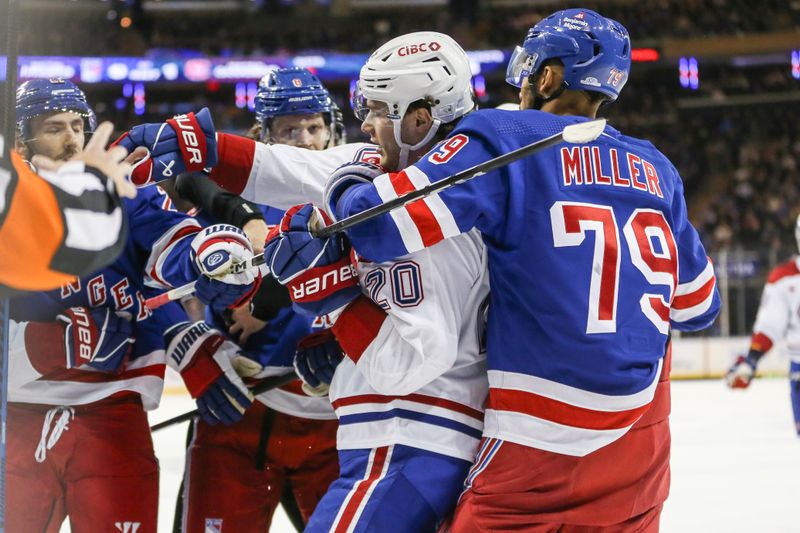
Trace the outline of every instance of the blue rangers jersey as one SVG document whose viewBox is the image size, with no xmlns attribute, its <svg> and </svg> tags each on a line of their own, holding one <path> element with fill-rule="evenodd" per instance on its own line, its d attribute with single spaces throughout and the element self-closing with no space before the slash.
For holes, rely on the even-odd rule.
<svg viewBox="0 0 800 533">
<path fill-rule="evenodd" d="M 357 226 L 347 232 L 358 253 L 378 262 L 413 252 L 477 227 L 488 249 L 492 302 L 488 318 L 488 346 L 489 390 L 484 435 L 563 454 L 583 456 L 620 438 L 648 410 L 660 376 L 670 328 L 693 331 L 709 326 L 718 313 L 720 304 L 713 268 L 694 229 L 688 221 L 681 179 L 673 165 L 651 143 L 626 136 L 609 126 L 597 140 L 585 145 L 561 144 Z M 466 116 L 452 135 L 406 171 L 379 176 L 373 183 L 352 186 L 339 198 L 334 210 L 338 220 L 553 134 L 586 118 L 551 115 L 543 112 L 486 110 Z"/>
<path fill-rule="evenodd" d="M 165 364 L 163 333 L 170 326 L 187 318 L 178 303 L 173 303 L 152 312 L 143 305 L 147 297 L 197 279 L 190 253 L 190 243 L 201 227 L 192 217 L 161 209 L 162 199 L 154 188 L 140 189 L 136 199 L 125 201 L 130 232 L 121 256 L 111 265 L 93 274 L 64 285 L 59 289 L 27 295 L 12 302 L 11 312 L 13 328 L 11 342 L 10 395 L 11 401 L 75 405 L 93 402 L 122 391 L 133 391 L 141 394 L 146 409 L 156 408 L 161 394 Z M 114 375 L 75 369 L 55 375 L 42 370 L 53 367 L 37 357 L 42 348 L 31 343 L 54 342 L 54 339 L 37 339 L 25 334 L 28 322 L 54 322 L 58 314 L 68 308 L 77 306 L 96 307 L 107 306 L 128 313 L 135 322 L 133 351 L 122 372 Z"/>
</svg>

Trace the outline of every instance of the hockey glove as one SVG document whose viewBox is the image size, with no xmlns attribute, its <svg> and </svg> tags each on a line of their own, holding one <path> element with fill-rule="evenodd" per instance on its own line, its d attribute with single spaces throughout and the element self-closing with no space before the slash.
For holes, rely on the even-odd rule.
<svg viewBox="0 0 800 533">
<path fill-rule="evenodd" d="M 295 371 L 301 378 L 303 382 L 302 388 L 304 392 L 310 396 L 322 396 L 327 394 L 336 368 L 343 358 L 343 352 L 333 333 L 328 329 L 308 335 L 299 341 L 293 362 Z"/>
<path fill-rule="evenodd" d="M 387 172 L 382 166 L 365 162 L 351 162 L 337 168 L 331 175 L 327 181 L 323 195 L 323 204 L 331 218 L 336 218 L 336 204 L 343 193 L 351 186 L 361 183 L 370 183 L 377 177 Z"/>
<path fill-rule="evenodd" d="M 732 366 L 728 371 L 725 378 L 728 387 L 735 389 L 743 389 L 748 387 L 755 376 L 756 368 L 757 364 L 756 360 L 748 355 L 747 357 L 740 355 Z"/>
<path fill-rule="evenodd" d="M 180 373 L 186 386 L 192 397 L 196 399 L 200 416 L 208 423 L 214 425 L 221 422 L 226 425 L 239 421 L 253 401 L 253 397 L 234 368 L 232 361 L 241 357 L 239 348 L 233 343 L 224 339 L 220 333 L 204 322 L 199 321 L 194 323 L 184 322 L 177 324 L 165 332 L 165 341 L 167 345 L 167 363 Z"/>
<path fill-rule="evenodd" d="M 115 313 L 115 310 L 107 307 L 95 308 L 73 307 L 58 315 L 58 320 L 66 324 L 64 337 L 68 369 L 87 366 L 99 371 L 113 374 L 121 371 L 126 356 L 130 354 L 134 340 L 133 333 L 133 326 L 128 318 Z"/>
<path fill-rule="evenodd" d="M 130 153 L 140 146 L 146 147 L 149 151 L 149 155 L 134 165 L 130 180 L 138 187 L 176 177 L 183 172 L 199 171 L 217 164 L 217 144 L 213 122 L 207 108 L 203 108 L 200 112 L 177 116 L 162 123 L 154 123 L 137 125 L 113 143 L 125 147 Z"/>
<path fill-rule="evenodd" d="M 310 230 L 320 228 L 330 223 L 329 217 L 317 207 L 307 204 L 289 209 L 277 227 L 273 228 L 268 236 L 264 254 L 272 275 L 282 284 L 289 288 L 289 295 L 298 311 L 311 316 L 320 316 L 328 314 L 345 306 L 360 294 L 356 269 L 350 260 L 345 241 L 340 234 L 324 238 L 315 238 Z"/>
<path fill-rule="evenodd" d="M 195 236 L 191 244 L 195 268 L 200 275 L 195 286 L 196 295 L 202 302 L 210 306 L 214 312 L 221 314 L 227 308 L 237 307 L 245 303 L 257 289 L 260 282 L 260 274 L 255 267 L 236 274 L 228 272 L 234 263 L 243 262 L 253 257 L 252 247 L 245 234 L 239 229 L 230 225 L 218 224 L 207 227 Z"/>
</svg>

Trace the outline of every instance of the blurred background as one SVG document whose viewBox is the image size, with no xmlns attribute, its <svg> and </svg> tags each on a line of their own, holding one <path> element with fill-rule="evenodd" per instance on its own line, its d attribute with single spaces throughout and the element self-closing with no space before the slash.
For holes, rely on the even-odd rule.
<svg viewBox="0 0 800 533">
<path fill-rule="evenodd" d="M 278 66 L 305 66 L 316 72 L 347 111 L 350 88 L 368 53 L 393 36 L 410 31 L 433 30 L 449 33 L 471 53 L 476 93 L 484 107 L 517 101 L 516 90 L 504 83 L 505 66 L 512 48 L 523 40 L 528 28 L 552 11 L 573 6 L 573 2 L 525 0 L 23 0 L 19 27 L 20 81 L 37 77 L 66 77 L 83 87 L 100 118 L 112 120 L 121 131 L 142 121 L 160 121 L 168 116 L 209 106 L 218 129 L 243 133 L 251 124 L 253 99 L 259 78 Z M 792 230 L 800 207 L 800 0 L 602 0 L 581 4 L 622 22 L 630 31 L 634 48 L 632 75 L 618 102 L 602 110 L 614 126 L 628 134 L 650 139 L 675 163 L 684 180 L 690 215 L 717 267 L 725 307 L 716 325 L 701 335 L 724 336 L 748 335 L 768 270 L 797 251 Z M 363 139 L 353 116 L 345 112 L 350 140 Z"/>
</svg>

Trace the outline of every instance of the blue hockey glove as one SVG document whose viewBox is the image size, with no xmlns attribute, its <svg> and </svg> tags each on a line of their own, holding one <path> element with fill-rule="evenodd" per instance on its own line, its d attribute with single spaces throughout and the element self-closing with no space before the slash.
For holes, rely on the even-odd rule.
<svg viewBox="0 0 800 533">
<path fill-rule="evenodd" d="M 131 176 L 131 181 L 138 187 L 175 177 L 185 172 L 199 171 L 217 165 L 217 144 L 214 126 L 208 108 L 203 108 L 200 112 L 177 116 L 162 123 L 139 124 L 127 132 L 114 143 L 125 147 L 129 153 L 141 145 L 149 150 L 149 156 L 135 164 Z"/>
<path fill-rule="evenodd" d="M 343 358 L 343 352 L 331 330 L 325 330 L 308 335 L 299 341 L 293 362 L 296 373 L 300 376 L 303 382 L 303 390 L 310 396 L 319 396 L 327 394 L 329 386 L 333 378 L 336 368 Z"/>
<path fill-rule="evenodd" d="M 181 374 L 184 382 L 192 397 L 197 400 L 198 409 L 203 420 L 212 425 L 220 423 L 227 425 L 240 421 L 248 407 L 252 404 L 253 397 L 232 365 L 232 361 L 240 357 L 240 350 L 235 344 L 227 340 L 217 331 L 203 321 L 193 323 L 185 322 L 177 324 L 165 332 L 165 340 L 167 347 L 167 363 Z"/>
<path fill-rule="evenodd" d="M 370 183 L 377 177 L 387 172 L 382 166 L 366 162 L 351 162 L 338 167 L 331 175 L 327 181 L 323 195 L 323 204 L 331 218 L 335 219 L 336 205 L 342 194 L 351 186 L 362 183 Z"/>
<path fill-rule="evenodd" d="M 116 314 L 114 309 L 106 307 L 99 308 L 73 307 L 58 315 L 58 320 L 66 324 L 64 335 L 68 369 L 85 366 L 107 373 L 117 373 L 121 371 L 125 358 L 131 351 L 134 340 L 133 327 L 129 318 Z"/>
<path fill-rule="evenodd" d="M 335 235 L 325 238 L 315 238 L 310 231 L 330 224 L 330 218 L 320 209 L 309 204 L 289 209 L 278 226 L 273 229 L 268 236 L 264 254 L 272 275 L 282 284 L 289 288 L 289 294 L 298 311 L 313 316 L 325 315 L 346 305 L 360 295 L 356 270 L 350 260 L 345 241 L 341 235 Z"/>
<path fill-rule="evenodd" d="M 253 258 L 252 246 L 244 233 L 234 226 L 223 224 L 216 224 L 203 229 L 193 240 L 191 244 L 195 268 L 200 275 L 195 286 L 196 296 L 204 303 L 210 306 L 214 312 L 221 314 L 227 308 L 238 307 L 246 302 L 257 289 L 261 279 L 258 269 L 254 268 L 235 274 L 228 272 L 232 265 Z"/>
<path fill-rule="evenodd" d="M 735 389 L 748 387 L 755 376 L 757 363 L 756 359 L 746 356 L 740 355 L 728 371 L 725 378 L 728 387 Z"/>
</svg>

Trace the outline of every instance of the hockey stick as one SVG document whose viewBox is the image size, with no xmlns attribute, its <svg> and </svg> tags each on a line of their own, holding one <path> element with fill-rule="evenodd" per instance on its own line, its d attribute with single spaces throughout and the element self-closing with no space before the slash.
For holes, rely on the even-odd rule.
<svg viewBox="0 0 800 533">
<path fill-rule="evenodd" d="M 278 376 L 271 376 L 264 379 L 257 385 L 250 389 L 251 395 L 256 396 L 287 384 L 297 379 L 297 375 L 293 372 L 287 374 Z M 190 420 L 199 415 L 199 410 L 194 410 L 161 422 L 151 426 L 150 431 L 154 432 L 179 423 Z"/>
<path fill-rule="evenodd" d="M 196 282 L 191 282 L 186 284 L 145 300 L 144 304 L 146 308 L 153 310 L 158 308 L 171 301 L 179 300 L 184 297 L 194 294 Z M 265 263 L 265 259 L 263 254 L 258 254 L 243 262 L 233 264 L 228 273 L 240 273 L 259 266 Z"/>
<path fill-rule="evenodd" d="M 460 184 L 560 143 L 583 144 L 595 140 L 604 130 L 606 123 L 605 118 L 591 121 L 568 125 L 560 132 L 479 164 L 417 190 L 412 191 L 387 202 L 380 204 L 330 225 L 315 233 L 316 237 L 326 237 L 345 230 L 410 203 L 424 198 L 456 185 Z M 170 301 L 193 293 L 194 282 L 145 301 L 146 307 L 153 309 Z M 230 272 L 237 273 L 264 263 L 263 254 L 259 254 L 247 261 L 232 266 Z"/>
<path fill-rule="evenodd" d="M 464 170 L 417 190 L 411 191 L 390 201 L 380 204 L 353 215 L 315 232 L 315 236 L 323 238 L 342 231 L 418 200 L 485 174 L 525 157 L 534 154 L 561 142 L 565 142 L 573 144 L 583 144 L 595 140 L 604 130 L 606 123 L 605 118 L 591 121 L 568 125 L 560 132 Z"/>
</svg>

